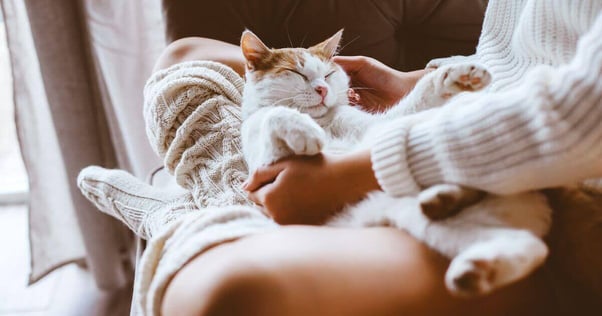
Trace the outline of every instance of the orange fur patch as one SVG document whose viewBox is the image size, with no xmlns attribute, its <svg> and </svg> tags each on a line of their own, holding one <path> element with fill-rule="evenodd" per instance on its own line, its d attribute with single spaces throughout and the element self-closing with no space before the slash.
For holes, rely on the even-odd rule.
<svg viewBox="0 0 602 316">
<path fill-rule="evenodd" d="M 324 51 L 322 46 L 312 46 L 314 47 L 310 47 L 308 50 L 311 54 L 325 62 L 330 62 L 330 56 Z"/>
<path fill-rule="evenodd" d="M 254 66 L 254 75 L 256 80 L 260 80 L 268 74 L 276 74 L 285 70 L 286 68 L 291 69 L 298 70 L 298 64 L 303 65 L 305 61 L 303 54 L 304 49 L 300 48 L 284 48 L 280 49 L 274 49 L 270 50 L 270 54 L 263 59 L 256 62 Z"/>
<path fill-rule="evenodd" d="M 267 74 L 278 74 L 288 69 L 299 70 L 299 64 L 302 68 L 305 62 L 304 52 L 307 52 L 312 55 L 329 64 L 333 64 L 329 57 L 322 50 L 312 47 L 308 49 L 300 48 L 291 48 L 271 49 L 270 54 L 261 60 L 255 62 L 253 74 L 257 81 L 262 80 Z"/>
</svg>

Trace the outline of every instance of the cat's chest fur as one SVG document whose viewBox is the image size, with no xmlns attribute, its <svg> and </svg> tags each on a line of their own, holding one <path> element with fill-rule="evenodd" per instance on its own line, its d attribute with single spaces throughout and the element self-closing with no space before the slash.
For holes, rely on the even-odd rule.
<svg viewBox="0 0 602 316">
<path fill-rule="evenodd" d="M 370 114 L 348 105 L 342 105 L 334 108 L 323 118 L 314 119 L 326 133 L 326 140 L 323 152 L 327 154 L 343 154 L 362 147 L 367 147 L 369 138 L 366 136 L 372 134 L 374 127 L 378 123 L 383 123 L 387 121 L 387 117 L 379 114 Z"/>
</svg>

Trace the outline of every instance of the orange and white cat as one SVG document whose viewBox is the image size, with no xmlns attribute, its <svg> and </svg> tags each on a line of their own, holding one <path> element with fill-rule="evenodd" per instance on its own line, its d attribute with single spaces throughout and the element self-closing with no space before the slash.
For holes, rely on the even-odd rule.
<svg viewBox="0 0 602 316">
<path fill-rule="evenodd" d="M 404 117 L 408 120 L 423 120 L 429 117 L 428 109 L 442 105 L 451 98 L 465 91 L 482 90 L 492 80 L 489 72 L 481 65 L 474 63 L 460 63 L 441 67 L 425 75 L 408 95 L 389 111 L 378 114 L 370 114 L 350 105 L 348 100 L 349 78 L 339 65 L 332 61 L 340 42 L 342 30 L 323 42 L 307 49 L 303 48 L 269 49 L 253 32 L 245 31 L 242 36 L 241 44 L 247 67 L 242 109 L 243 115 L 242 136 L 243 152 L 251 173 L 261 165 L 269 164 L 289 155 L 312 155 L 320 153 L 340 154 L 370 147 L 378 132 L 386 124 L 399 124 L 399 118 Z M 484 294 L 524 277 L 545 261 L 549 250 L 541 239 L 549 230 L 551 212 L 542 194 L 532 192 L 507 196 L 488 195 L 448 219 L 431 221 L 421 210 L 421 206 L 440 203 L 442 195 L 456 194 L 459 200 L 465 190 L 459 186 L 444 184 L 428 188 L 416 197 L 392 197 L 383 192 L 372 192 L 362 202 L 347 206 L 341 214 L 326 223 L 332 226 L 363 227 L 387 225 L 405 230 L 452 260 L 446 275 L 446 285 L 453 294 L 468 296 Z"/>
</svg>

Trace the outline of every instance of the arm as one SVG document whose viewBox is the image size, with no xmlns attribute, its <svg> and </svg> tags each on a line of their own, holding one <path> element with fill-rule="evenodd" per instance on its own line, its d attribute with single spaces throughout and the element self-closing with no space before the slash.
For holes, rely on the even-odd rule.
<svg viewBox="0 0 602 316">
<path fill-rule="evenodd" d="M 405 125 L 402 119 L 395 128 L 383 132 L 383 136 L 372 150 L 373 167 L 383 189 L 393 195 L 413 194 L 417 189 L 439 183 L 455 183 L 501 194 L 508 194 L 528 190 L 571 184 L 584 179 L 602 175 L 602 79 L 602 16 L 599 16 L 591 31 L 580 40 L 575 58 L 571 63 L 555 69 L 540 69 L 514 91 L 486 94 L 465 103 L 466 98 L 457 98 L 443 108 L 437 110 L 431 120 Z"/>
<path fill-rule="evenodd" d="M 249 198 L 255 202 L 264 206 L 268 213 L 280 224 L 320 224 L 335 212 L 342 209 L 345 205 L 359 201 L 369 192 L 380 189 L 371 168 L 370 151 L 363 151 L 343 156 L 333 156 L 323 155 L 290 157 L 269 166 L 260 167 L 249 179 L 244 189 L 249 191 Z"/>
</svg>

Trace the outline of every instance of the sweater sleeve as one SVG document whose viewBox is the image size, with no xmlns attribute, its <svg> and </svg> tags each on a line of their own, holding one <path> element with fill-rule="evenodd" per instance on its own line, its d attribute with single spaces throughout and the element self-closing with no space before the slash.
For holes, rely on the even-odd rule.
<svg viewBox="0 0 602 316">
<path fill-rule="evenodd" d="M 372 149 L 372 161 L 375 174 L 382 188 L 388 193 L 396 196 L 414 194 L 419 188 L 441 183 L 455 183 L 499 194 L 510 194 L 528 190 L 572 184 L 585 179 L 602 176 L 602 14 L 600 14 L 590 31 L 580 39 L 575 56 L 570 63 L 554 68 L 540 66 L 533 70 L 518 87 L 501 92 L 472 94 L 456 97 L 443 107 L 434 111 L 428 120 L 415 122 L 402 118 L 391 128 L 385 130 Z"/>
</svg>

